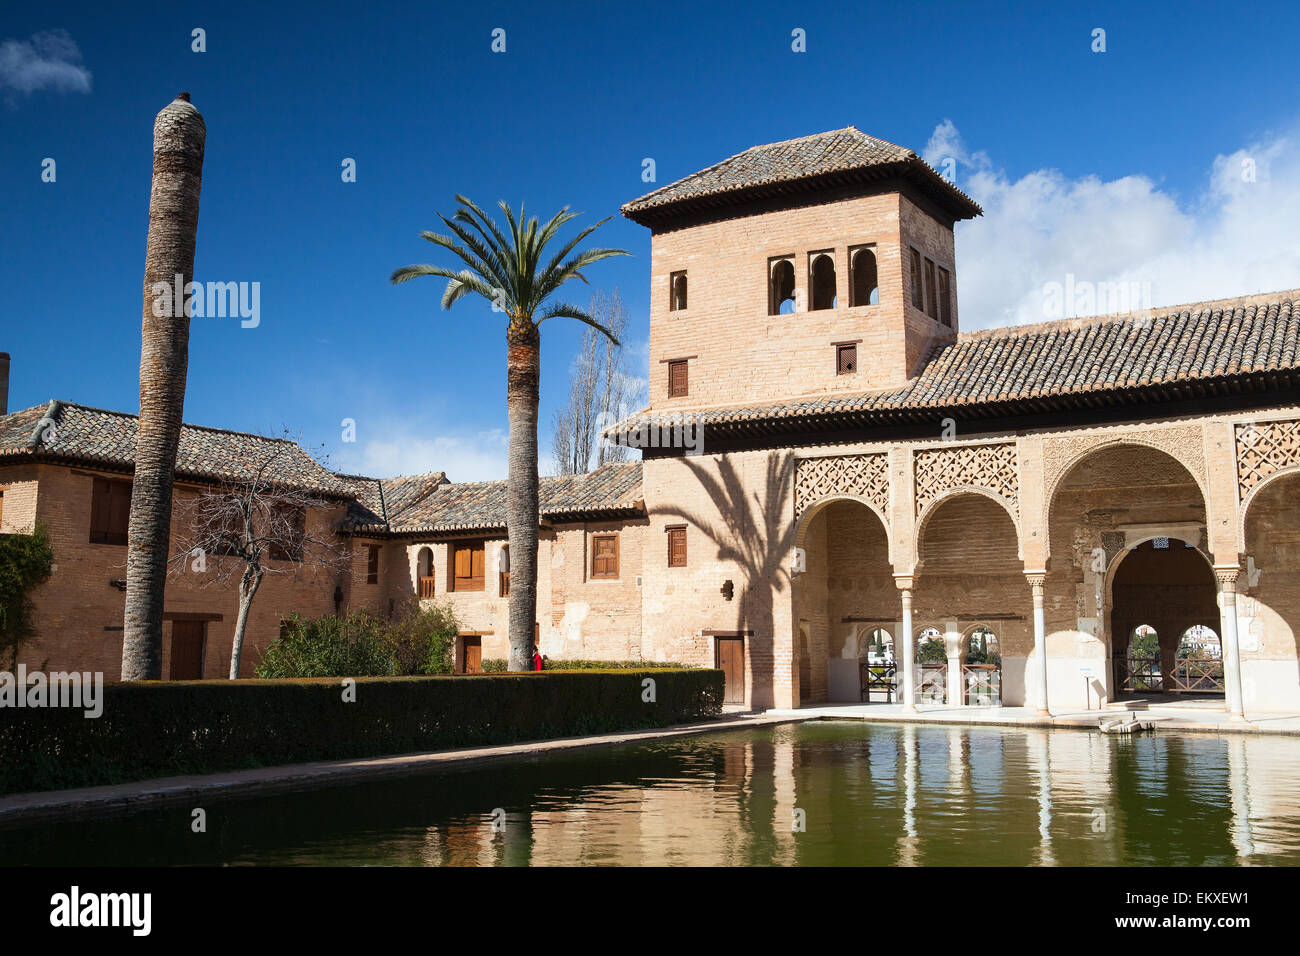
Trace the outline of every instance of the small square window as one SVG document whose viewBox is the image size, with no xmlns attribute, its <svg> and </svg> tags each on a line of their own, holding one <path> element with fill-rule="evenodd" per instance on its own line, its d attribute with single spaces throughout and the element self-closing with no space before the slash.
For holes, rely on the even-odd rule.
<svg viewBox="0 0 1300 956">
<path fill-rule="evenodd" d="M 856 344 L 845 344 L 836 346 L 837 370 L 837 375 L 854 374 L 857 370 L 857 361 Z"/>
</svg>

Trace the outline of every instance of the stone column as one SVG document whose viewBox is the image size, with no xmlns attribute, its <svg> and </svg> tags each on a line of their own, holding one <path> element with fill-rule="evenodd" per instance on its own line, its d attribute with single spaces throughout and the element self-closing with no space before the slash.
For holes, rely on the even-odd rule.
<svg viewBox="0 0 1300 956">
<path fill-rule="evenodd" d="M 949 622 L 946 627 L 945 644 L 948 660 L 947 685 L 948 683 L 947 702 L 950 706 L 963 706 L 967 703 L 962 668 L 964 653 L 962 637 L 957 622 Z"/>
<path fill-rule="evenodd" d="M 915 656 L 912 614 L 912 595 L 914 583 L 912 576 L 896 576 L 895 581 L 901 593 L 902 610 L 901 633 L 896 639 L 898 676 L 901 686 L 900 699 L 906 712 L 915 712 Z"/>
<path fill-rule="evenodd" d="M 1244 714 L 1236 608 L 1236 594 L 1239 565 L 1216 565 L 1214 569 L 1219 585 L 1219 601 L 1221 616 L 1220 636 L 1225 680 L 1226 708 L 1232 720 L 1244 720 Z"/>
<path fill-rule="evenodd" d="M 1037 667 L 1035 677 L 1038 698 L 1037 717 L 1051 717 L 1048 707 L 1048 681 L 1044 595 L 1045 572 L 1025 572 L 1032 591 L 1035 657 Z"/>
</svg>

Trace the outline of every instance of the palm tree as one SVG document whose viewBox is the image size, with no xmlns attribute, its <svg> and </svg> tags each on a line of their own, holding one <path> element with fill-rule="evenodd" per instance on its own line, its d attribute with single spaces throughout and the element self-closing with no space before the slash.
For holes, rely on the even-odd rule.
<svg viewBox="0 0 1300 956">
<path fill-rule="evenodd" d="M 122 669 L 123 681 L 161 678 L 163 597 L 168 563 L 174 470 L 181 428 L 187 371 L 189 322 L 183 291 L 192 278 L 206 131 L 202 115 L 189 102 L 189 93 L 182 93 L 155 117 L 153 172 L 145 268 L 140 375 L 140 406 L 129 522 Z"/>
<path fill-rule="evenodd" d="M 587 282 L 582 270 L 592 263 L 628 252 L 616 249 L 591 249 L 575 253 L 575 248 L 608 218 L 584 229 L 543 262 L 543 252 L 561 227 L 577 216 L 565 207 L 539 229 L 537 218 L 526 220 L 522 204 L 518 218 L 504 201 L 497 203 L 508 223 L 506 233 L 467 197 L 456 195 L 460 207 L 451 218 L 438 215 L 452 236 L 423 231 L 420 237 L 453 253 L 468 267 L 459 271 L 432 265 L 413 265 L 398 269 L 390 277 L 394 285 L 425 275 L 448 279 L 441 301 L 444 310 L 471 292 L 481 296 L 506 315 L 507 377 L 507 406 L 509 426 L 508 476 L 506 517 L 510 559 L 509 626 L 510 649 L 509 670 L 529 670 L 536 617 L 536 587 L 539 516 L 537 431 L 540 369 L 540 324 L 550 318 L 567 317 L 588 324 L 616 342 L 615 336 L 586 311 L 568 303 L 547 301 L 571 278 Z"/>
</svg>

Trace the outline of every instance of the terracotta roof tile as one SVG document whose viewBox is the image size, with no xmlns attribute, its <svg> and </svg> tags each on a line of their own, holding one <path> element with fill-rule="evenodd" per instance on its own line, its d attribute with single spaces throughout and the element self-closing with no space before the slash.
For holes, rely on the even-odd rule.
<svg viewBox="0 0 1300 956">
<path fill-rule="evenodd" d="M 656 217 L 669 208 L 729 197 L 745 197 L 790 190 L 785 188 L 809 181 L 824 182 L 827 177 L 851 177 L 862 173 L 901 174 L 917 180 L 961 219 L 981 214 L 978 204 L 938 174 L 912 150 L 869 135 L 851 126 L 841 129 L 753 147 L 623 205 L 621 212 L 637 222 Z"/>
</svg>

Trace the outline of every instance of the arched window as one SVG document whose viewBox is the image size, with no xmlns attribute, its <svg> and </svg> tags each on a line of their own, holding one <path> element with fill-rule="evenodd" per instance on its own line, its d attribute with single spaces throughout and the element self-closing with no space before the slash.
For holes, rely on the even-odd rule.
<svg viewBox="0 0 1300 956">
<path fill-rule="evenodd" d="M 769 315 L 790 314 L 795 313 L 795 275 L 793 262 L 789 259 L 783 259 L 770 264 L 769 293 Z"/>
<path fill-rule="evenodd" d="M 962 665 L 963 695 L 962 702 L 968 706 L 996 706 L 1001 704 L 1001 659 L 999 642 L 995 633 L 989 628 L 981 625 L 974 628 L 965 639 Z"/>
<path fill-rule="evenodd" d="M 811 300 L 811 310 L 831 309 L 837 307 L 836 294 L 836 279 L 834 261 L 830 255 L 823 253 L 815 256 L 810 271 Z"/>
<path fill-rule="evenodd" d="M 925 627 L 917 636 L 915 651 L 917 660 L 918 694 L 919 699 L 931 703 L 944 703 L 946 696 L 947 672 L 947 655 L 943 634 L 936 627 Z"/>
<path fill-rule="evenodd" d="M 878 305 L 878 277 L 876 256 L 871 248 L 860 248 L 853 253 L 850 264 L 851 276 L 851 306 Z"/>
<path fill-rule="evenodd" d="M 672 273 L 670 284 L 671 297 L 670 304 L 670 311 L 678 311 L 687 309 L 687 275 L 685 271 Z"/>
<path fill-rule="evenodd" d="M 417 572 L 418 594 L 420 599 L 434 598 L 435 581 L 432 549 L 428 547 L 421 547 L 417 555 Z"/>
</svg>

